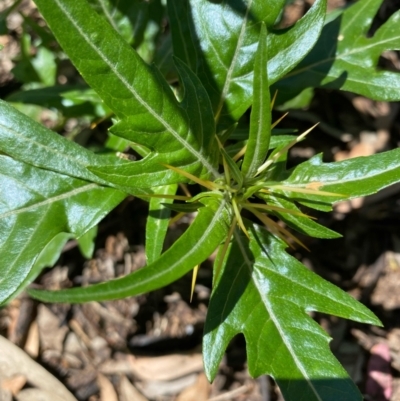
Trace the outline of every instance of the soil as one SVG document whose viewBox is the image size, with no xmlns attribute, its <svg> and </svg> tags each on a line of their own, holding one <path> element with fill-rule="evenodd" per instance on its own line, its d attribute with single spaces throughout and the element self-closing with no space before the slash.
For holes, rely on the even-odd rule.
<svg viewBox="0 0 400 401">
<path fill-rule="evenodd" d="M 0 311 L 0 334 L 18 347 L 0 345 L 10 350 L 6 365 L 0 357 L 0 400 L 46 399 L 44 394 L 59 391 L 61 399 L 97 401 L 132 400 L 147 401 L 217 401 L 221 400 L 248 401 L 282 400 L 279 390 L 269 377 L 251 378 L 247 371 L 244 337 L 237 336 L 229 346 L 216 379 L 211 385 L 203 373 L 201 350 L 202 331 L 211 289 L 212 269 L 210 262 L 205 262 L 200 269 L 193 299 L 190 303 L 191 275 L 186 276 L 163 289 L 141 296 L 110 302 L 93 302 L 82 305 L 55 305 L 36 302 L 23 293 Z M 321 314 L 312 315 L 332 337 L 331 348 L 368 400 L 385 401 L 400 401 L 400 199 L 400 185 L 395 185 L 369 197 L 339 203 L 331 214 L 313 213 L 320 223 L 342 234 L 343 238 L 329 241 L 301 237 L 311 252 L 296 250 L 293 254 L 313 271 L 342 288 L 374 311 L 383 323 L 383 327 L 368 326 Z M 317 120 L 323 122 L 310 138 L 292 150 L 289 163 L 294 165 L 322 151 L 326 161 L 369 155 L 400 146 L 400 116 L 398 103 L 377 102 L 345 92 L 316 90 L 315 98 L 309 108 L 292 112 L 281 124 L 282 129 L 296 127 L 301 133 Z M 145 264 L 143 228 L 146 220 L 147 204 L 137 199 L 128 198 L 100 224 L 93 259 L 85 260 L 79 252 L 76 241 L 68 242 L 54 268 L 43 273 L 36 283 L 51 289 L 64 288 L 79 284 L 88 284 L 110 279 L 140 268 Z M 0 43 L 5 46 L 0 59 L 0 97 L 4 98 L 22 85 L 14 79 L 11 69 L 18 54 L 22 20 L 16 11 L 10 18 L 8 34 L 0 36 Z M 309 7 L 312 1 L 295 0 L 288 8 L 282 25 L 294 23 Z M 374 23 L 374 30 L 398 8 L 397 0 L 385 0 Z M 381 58 L 382 65 L 400 71 L 399 52 L 389 52 Z M 167 241 L 172 243 L 190 223 L 190 217 L 170 228 Z M 33 3 L 26 0 L 18 8 L 40 20 Z M 34 360 L 45 369 L 22 369 Z M 330 9 L 346 4 L 345 0 L 330 0 Z M 57 378 L 50 389 L 40 383 L 49 382 L 46 375 Z M 3 0 L 0 10 L 12 4 L 12 0 Z M 103 137 L 100 125 L 97 138 Z"/>
</svg>

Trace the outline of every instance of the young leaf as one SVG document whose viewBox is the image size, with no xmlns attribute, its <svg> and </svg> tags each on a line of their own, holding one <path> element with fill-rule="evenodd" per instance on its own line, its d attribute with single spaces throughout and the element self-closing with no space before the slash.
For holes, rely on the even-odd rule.
<svg viewBox="0 0 400 401">
<path fill-rule="evenodd" d="M 216 121 L 225 119 L 227 124 L 237 121 L 251 105 L 252 97 L 254 60 L 260 33 L 261 22 L 265 22 L 269 29 L 274 25 L 285 3 L 285 0 L 276 0 L 272 2 L 231 0 L 224 2 L 215 2 L 206 0 L 192 1 L 185 2 L 168 1 L 168 10 L 175 54 L 194 70 L 205 86 L 211 101 Z M 289 71 L 310 51 L 317 40 L 324 23 L 326 0 L 317 0 L 307 14 L 293 26 L 283 31 L 277 31 L 268 36 L 268 52 L 269 56 L 268 73 L 271 81 L 275 82 Z"/>
<path fill-rule="evenodd" d="M 142 138 L 149 140 L 151 132 L 155 143 L 159 137 L 163 147 L 161 156 L 156 152 L 138 163 L 129 163 L 132 167 L 132 171 L 125 165 L 120 171 L 119 167 L 101 168 L 94 166 L 93 171 L 118 185 L 148 187 L 174 183 L 179 180 L 179 176 L 163 167 L 160 163 L 174 164 L 205 176 L 218 176 L 216 154 L 213 150 L 213 130 L 204 131 L 201 138 L 195 133 L 187 115 L 187 106 L 179 104 L 172 90 L 157 70 L 148 66 L 140 57 L 118 34 L 108 23 L 91 8 L 85 0 L 56 0 L 50 3 L 46 0 L 37 0 L 36 4 L 61 45 L 87 82 L 100 96 L 121 121 L 129 117 L 135 131 L 143 133 Z M 185 90 L 190 90 L 190 85 L 198 85 L 199 81 L 193 82 L 193 76 L 188 76 L 181 66 L 182 78 L 185 82 Z M 206 100 L 202 97 L 189 97 L 190 108 L 201 108 Z M 139 173 L 132 184 L 127 181 L 126 175 Z M 200 109 L 197 113 L 203 116 L 204 110 Z M 132 142 L 140 142 L 132 137 Z M 203 148 L 204 142 L 210 146 Z"/>
<path fill-rule="evenodd" d="M 51 292 L 52 291 L 29 290 L 30 295 L 40 300 L 52 302 L 69 302 L 73 303 L 109 300 L 132 296 L 151 291 L 164 286 L 176 280 L 195 266 L 203 262 L 215 249 L 226 236 L 230 219 L 230 213 L 226 208 L 225 201 L 219 203 L 212 200 L 204 201 L 207 206 L 200 209 L 197 217 L 185 232 L 170 248 L 151 264 L 128 275 L 121 278 L 83 288 L 76 288 Z"/>
<path fill-rule="evenodd" d="M 325 26 L 316 45 L 302 63 L 283 80 L 275 86 L 284 97 L 288 98 L 308 87 L 325 87 L 346 90 L 377 100 L 394 101 L 400 99 L 400 73 L 378 68 L 379 57 L 387 50 L 400 50 L 400 34 L 398 29 L 400 22 L 400 10 L 393 14 L 375 33 L 372 37 L 367 36 L 375 16 L 383 0 L 361 0 L 346 9 L 336 18 Z"/>
<path fill-rule="evenodd" d="M 163 205 L 174 202 L 172 198 L 165 198 L 151 197 L 149 205 L 149 213 L 146 224 L 146 242 L 145 240 L 146 248 L 146 258 L 147 264 L 151 264 L 161 255 L 165 237 L 168 227 L 171 210 Z M 154 189 L 154 193 L 160 195 L 175 195 L 177 188 L 176 184 L 166 186 L 157 188 Z"/>
<path fill-rule="evenodd" d="M 337 238 L 341 237 L 341 235 L 330 229 L 326 227 L 319 224 L 311 219 L 307 217 L 299 216 L 294 214 L 279 212 L 279 211 L 274 213 L 284 222 L 289 226 L 295 230 L 303 234 L 308 235 L 315 238 L 322 238 L 326 239 Z M 290 210 L 296 212 L 300 211 L 294 203 L 281 197 L 274 196 L 270 196 L 264 199 L 268 200 L 268 204 L 270 204 Z"/>
<path fill-rule="evenodd" d="M 388 186 L 400 181 L 400 149 L 398 148 L 393 150 L 365 157 L 359 157 L 332 163 L 323 163 L 321 154 L 315 156 L 295 168 L 287 179 L 281 182 L 279 186 L 284 186 L 306 190 L 314 193 L 297 193 L 289 190 L 283 192 L 290 195 L 292 198 L 330 204 L 346 199 L 370 195 Z M 322 192 L 329 192 L 339 194 L 344 194 L 344 196 L 324 196 Z M 313 207 L 311 203 L 307 205 Z M 320 190 L 321 194 L 317 194 Z"/>
<path fill-rule="evenodd" d="M 0 159 L 0 185 L 2 189 L 2 201 L 0 205 L 0 231 L 3 235 L 0 239 L 0 249 L 2 253 L 0 287 L 0 303 L 4 302 L 15 294 L 29 274 L 36 260 L 46 246 L 60 233 L 71 233 L 77 238 L 95 225 L 127 195 L 123 192 L 110 188 L 106 188 L 99 185 L 53 172 L 40 169 L 14 160 L 1 154 Z"/>
<path fill-rule="evenodd" d="M 212 380 L 216 375 L 220 361 L 230 340 L 239 333 L 243 333 L 247 344 L 248 365 L 251 376 L 271 375 L 278 383 L 286 400 L 293 400 L 301 399 L 309 401 L 353 401 L 362 399 L 357 387 L 352 383 L 346 372 L 330 351 L 328 344 L 330 338 L 311 317 L 306 314 L 310 311 L 318 311 L 366 323 L 380 324 L 379 320 L 369 310 L 346 293 L 316 275 L 291 256 L 286 253 L 284 243 L 262 228 L 252 224 L 249 230 L 251 238 L 250 243 L 242 234 L 236 233 L 219 279 L 214 285 L 205 327 L 203 347 L 205 370 L 208 378 Z M 253 305 L 250 311 L 249 305 Z"/>
<path fill-rule="evenodd" d="M 250 178 L 255 176 L 258 168 L 264 161 L 268 152 L 271 133 L 271 112 L 269 86 L 267 71 L 267 32 L 264 23 L 261 29 L 259 43 L 255 59 L 253 85 L 253 102 L 251 111 L 249 139 L 247 143 L 246 151 L 241 169 L 244 175 Z"/>
</svg>

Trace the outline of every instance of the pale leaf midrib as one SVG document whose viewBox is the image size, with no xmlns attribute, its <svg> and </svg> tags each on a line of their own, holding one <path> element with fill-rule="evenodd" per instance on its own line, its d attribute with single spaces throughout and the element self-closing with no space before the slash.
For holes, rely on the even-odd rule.
<svg viewBox="0 0 400 401">
<path fill-rule="evenodd" d="M 120 81 L 130 92 L 141 105 L 158 121 L 170 132 L 172 136 L 184 146 L 208 171 L 210 173 L 215 177 L 219 177 L 219 173 L 209 162 L 202 153 L 198 152 L 193 146 L 180 136 L 178 132 L 144 100 L 130 83 L 125 78 L 102 51 L 97 47 L 75 21 L 69 13 L 69 12 L 59 0 L 54 0 L 57 5 L 77 31 L 85 40 L 88 45 L 94 50 Z"/>
<path fill-rule="evenodd" d="M 53 154 L 57 156 L 61 156 L 65 159 L 67 159 L 74 163 L 79 165 L 86 169 L 87 165 L 77 158 L 66 153 L 60 152 L 58 149 L 51 146 L 48 146 L 29 137 L 25 135 L 21 134 L 10 126 L 4 125 L 0 122 L 0 128 L 10 132 L 10 135 L 18 137 L 23 141 L 25 141 L 45 150 L 45 151 Z M 67 175 L 69 173 L 63 172 L 63 174 Z M 86 149 L 82 148 L 82 151 L 86 151 Z M 84 178 L 83 174 L 80 178 Z M 91 173 L 87 170 L 88 174 Z"/>
<path fill-rule="evenodd" d="M 347 179 L 326 182 L 320 181 L 318 182 L 322 182 L 321 188 L 322 188 L 333 185 L 337 185 L 346 184 L 354 182 L 362 182 L 387 173 L 395 170 L 400 169 L 400 162 L 399 165 L 392 167 L 394 168 L 388 169 L 383 170 L 385 171 L 380 171 L 375 174 L 368 175 L 367 177 L 359 178 L 353 178 L 346 180 Z M 288 186 L 292 187 L 296 187 L 303 188 L 305 184 L 306 185 L 310 183 L 308 180 L 301 183 L 293 183 L 289 181 L 286 181 L 282 182 L 283 185 L 288 184 Z"/>
<path fill-rule="evenodd" d="M 92 183 L 64 193 L 63 194 L 48 198 L 46 200 L 33 204 L 29 206 L 16 209 L 0 214 L 0 219 L 6 218 L 10 216 L 18 215 L 22 213 L 28 212 L 35 209 L 52 204 L 59 201 L 72 197 L 84 192 L 97 188 L 102 188 L 98 184 Z"/>
<path fill-rule="evenodd" d="M 259 295 L 262 300 L 265 307 L 282 340 L 293 359 L 296 365 L 302 374 L 305 380 L 315 395 L 318 401 L 324 401 L 319 395 L 308 375 L 303 365 L 298 358 L 290 343 L 286 338 L 284 330 L 281 326 L 278 319 L 275 314 L 263 290 L 258 283 L 254 278 L 252 271 L 251 261 L 248 259 L 246 251 L 241 239 L 240 235 L 235 235 L 235 237 L 240 249 L 248 268 L 251 279 Z"/>
<path fill-rule="evenodd" d="M 101 9 L 102 9 L 104 14 L 112 27 L 118 32 L 117 26 L 116 26 L 114 21 L 108 9 L 106 4 L 104 4 L 104 0 L 97 0 L 100 5 Z"/>
</svg>

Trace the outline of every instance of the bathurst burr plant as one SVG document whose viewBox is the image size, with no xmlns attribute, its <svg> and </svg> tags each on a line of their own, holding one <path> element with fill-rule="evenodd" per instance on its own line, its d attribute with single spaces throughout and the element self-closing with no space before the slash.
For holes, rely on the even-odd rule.
<svg viewBox="0 0 400 401">
<path fill-rule="evenodd" d="M 212 381 L 231 338 L 242 332 L 246 340 L 249 372 L 254 376 L 269 374 L 277 381 L 286 400 L 334 400 L 361 400 L 358 390 L 329 349 L 329 337 L 307 313 L 314 310 L 369 324 L 381 324 L 374 314 L 349 295 L 310 271 L 286 251 L 287 246 L 304 246 L 295 232 L 318 238 L 336 238 L 341 235 L 319 224 L 308 210 L 330 211 L 336 201 L 372 194 L 400 180 L 400 149 L 334 163 L 324 163 L 320 154 L 291 169 L 285 168 L 289 149 L 312 132 L 312 127 L 297 137 L 279 130 L 279 121 L 270 120 L 276 89 L 281 99 L 297 96 L 304 88 L 325 86 L 353 91 L 380 100 L 400 100 L 400 75 L 376 69 L 381 52 L 400 48 L 397 11 L 371 38 L 366 36 L 373 17 L 383 0 L 362 0 L 325 20 L 326 0 L 316 0 L 306 15 L 290 28 L 276 29 L 286 0 L 265 1 L 257 0 L 169 0 L 162 2 L 75 0 L 34 0 L 60 46 L 113 119 L 110 135 L 141 156 L 136 160 L 125 157 L 98 155 L 34 122 L 4 101 L 0 101 L 1 261 L 0 298 L 4 304 L 32 282 L 49 259 L 54 260 L 69 237 L 82 238 L 128 194 L 150 202 L 146 230 L 147 266 L 126 276 L 100 284 L 57 291 L 28 290 L 32 297 L 50 302 L 80 302 L 109 300 L 149 292 L 172 282 L 198 266 L 217 250 L 212 291 L 204 332 L 203 346 L 205 374 Z M 196 212 L 194 222 L 169 249 L 162 251 L 169 220 L 188 212 Z M 146 26 L 164 27 L 168 24 L 162 45 L 146 53 Z"/>
</svg>

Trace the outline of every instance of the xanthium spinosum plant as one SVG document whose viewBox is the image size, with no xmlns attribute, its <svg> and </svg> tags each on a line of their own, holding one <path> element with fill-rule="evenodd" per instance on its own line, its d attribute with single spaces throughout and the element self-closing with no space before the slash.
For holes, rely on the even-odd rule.
<svg viewBox="0 0 400 401">
<path fill-rule="evenodd" d="M 45 265 L 53 264 L 68 238 L 83 238 L 129 194 L 149 202 L 146 236 L 147 266 L 126 276 L 92 286 L 55 291 L 27 289 L 32 297 L 49 302 L 80 302 L 109 300 L 146 293 L 172 282 L 198 266 L 217 249 L 212 291 L 203 337 L 204 368 L 208 379 L 213 381 L 226 348 L 233 337 L 241 332 L 246 339 L 249 370 L 252 376 L 271 375 L 278 384 L 286 400 L 358 400 L 363 397 L 329 349 L 329 337 L 307 313 L 314 310 L 365 323 L 380 325 L 374 314 L 348 294 L 313 273 L 285 251 L 288 245 L 305 246 L 290 229 L 317 238 L 336 238 L 341 235 L 319 224 L 300 207 L 329 212 L 336 201 L 372 194 L 400 180 L 400 149 L 333 163 L 324 163 L 320 154 L 290 170 L 286 168 L 287 151 L 312 131 L 313 127 L 298 136 L 280 132 L 270 118 L 276 92 L 281 101 L 295 98 L 306 88 L 326 87 L 351 91 L 379 100 L 400 100 L 400 74 L 376 68 L 383 51 L 400 49 L 399 11 L 392 15 L 372 36 L 367 34 L 382 0 L 362 0 L 326 18 L 326 0 L 316 0 L 308 12 L 292 27 L 277 29 L 286 0 L 229 0 L 105 1 L 101 8 L 98 0 L 34 0 L 60 46 L 114 120 L 109 134 L 137 152 L 140 160 L 96 154 L 34 122 L 5 101 L 0 101 L 1 258 L 0 301 L 5 304 L 34 280 Z M 161 252 L 171 213 L 178 213 L 173 219 L 196 210 L 194 222 L 168 250 Z M 163 21 L 164 15 L 169 19 L 167 40 L 151 54 L 145 51 L 146 24 Z M 126 19 L 134 22 L 136 30 L 126 31 Z M 242 117 L 250 109 L 250 122 L 247 126 Z"/>
</svg>

